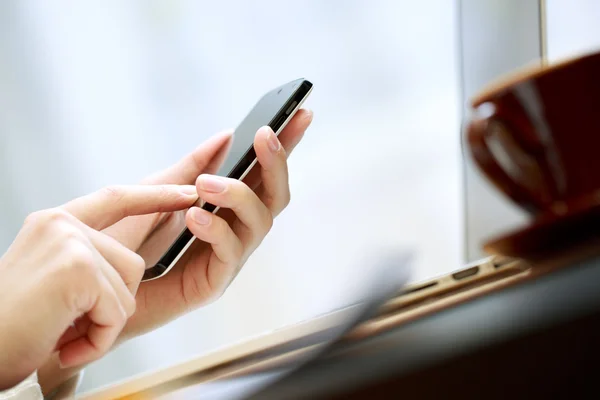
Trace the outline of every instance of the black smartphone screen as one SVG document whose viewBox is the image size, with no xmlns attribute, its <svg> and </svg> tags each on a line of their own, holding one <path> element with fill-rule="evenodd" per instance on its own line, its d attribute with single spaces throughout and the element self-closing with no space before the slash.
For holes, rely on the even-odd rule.
<svg viewBox="0 0 600 400">
<path fill-rule="evenodd" d="M 281 124 L 285 121 L 286 116 L 285 110 L 286 105 L 289 109 L 288 116 L 299 102 L 294 95 L 297 91 L 302 92 L 302 85 L 305 80 L 299 80 L 284 85 L 269 92 L 260 99 L 235 130 L 232 144 L 228 154 L 217 174 L 222 176 L 239 177 L 233 176 L 239 164 L 247 158 L 246 153 L 254 151 L 253 143 L 256 132 L 262 127 L 268 125 L 276 132 Z M 310 89 L 310 87 L 304 87 L 304 89 Z M 294 100 L 298 103 L 293 104 Z M 250 162 L 254 160 L 253 156 Z"/>
<path fill-rule="evenodd" d="M 263 126 L 270 126 L 277 135 L 293 115 L 310 92 L 313 84 L 304 79 L 298 79 L 273 89 L 261 98 L 234 131 L 232 142 L 227 156 L 216 174 L 240 180 L 245 175 L 256 159 L 256 155 L 253 144 L 256 133 Z M 146 270 L 142 281 L 154 279 L 163 275 L 170 270 L 194 239 L 191 233 L 186 227 L 161 258 L 156 265 Z M 216 208 L 213 204 L 205 203 L 202 208 L 213 213 Z"/>
</svg>

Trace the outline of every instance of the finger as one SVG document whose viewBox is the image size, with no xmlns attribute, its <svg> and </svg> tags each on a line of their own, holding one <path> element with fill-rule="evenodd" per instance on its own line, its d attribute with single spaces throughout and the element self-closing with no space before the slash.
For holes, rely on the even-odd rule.
<svg viewBox="0 0 600 400">
<path fill-rule="evenodd" d="M 281 143 L 289 156 L 302 139 L 306 131 L 312 122 L 313 118 L 313 111 L 306 109 L 300 109 L 286 126 L 282 132 L 278 136 Z"/>
<path fill-rule="evenodd" d="M 288 158 L 292 152 L 302 139 L 305 132 L 311 124 L 313 117 L 312 111 L 305 109 L 300 109 L 282 132 L 277 136 Z M 261 175 L 260 166 L 256 165 L 243 181 L 252 189 L 254 190 L 261 184 Z"/>
<path fill-rule="evenodd" d="M 87 235 L 90 241 L 100 254 L 118 274 L 122 282 L 131 294 L 135 295 L 141 281 L 146 265 L 144 259 L 136 253 L 130 250 L 113 238 L 100 232 L 94 230 L 84 225 L 84 231 Z"/>
<path fill-rule="evenodd" d="M 62 347 L 68 343 L 87 335 L 87 332 L 92 323 L 87 315 L 85 315 L 75 320 L 73 324 L 65 331 L 56 344 L 55 351 L 59 351 Z"/>
<path fill-rule="evenodd" d="M 244 248 L 243 244 L 233 231 L 226 221 L 215 215 L 198 207 L 192 207 L 186 215 L 186 224 L 194 236 L 203 241 L 211 245 L 213 252 L 206 271 L 206 281 L 209 286 L 206 290 L 206 293 L 220 293 L 229 283 L 239 268 L 243 256 Z M 195 275 L 203 272 L 192 267 L 191 273 Z M 200 281 L 196 277 L 196 281 Z"/>
<path fill-rule="evenodd" d="M 272 227 L 273 219 L 271 212 L 252 190 L 242 182 L 238 180 L 211 175 L 203 175 L 197 178 L 197 188 L 199 196 L 205 201 L 216 206 L 223 208 L 231 209 L 244 226 L 233 231 L 238 235 L 244 246 L 248 246 L 252 247 L 265 236 Z"/>
<path fill-rule="evenodd" d="M 127 318 L 125 310 L 121 305 L 118 297 L 112 286 L 106 278 L 99 280 L 100 288 L 100 292 L 94 306 L 87 314 L 92 322 L 87 331 L 87 335 L 79 338 L 64 345 L 59 351 L 59 357 L 61 365 L 65 368 L 82 365 L 93 361 L 101 357 L 112 345 L 119 334 L 125 323 Z"/>
<path fill-rule="evenodd" d="M 131 186 L 118 186 L 108 187 L 88 195 L 73 200 L 63 206 L 65 210 L 90 227 L 97 230 L 101 230 L 115 223 L 128 216 L 149 214 L 158 212 L 177 211 L 190 207 L 197 199 L 196 189 L 190 185 L 133 185 Z"/>
<path fill-rule="evenodd" d="M 125 284 L 116 269 L 103 258 L 102 254 L 90 246 L 95 259 L 95 263 L 99 268 L 103 276 L 105 281 L 108 281 L 117 297 L 120 305 L 126 314 L 127 319 L 135 312 L 135 300 L 134 295 Z M 79 339 L 86 336 L 92 324 L 89 314 L 86 314 L 82 317 L 77 319 L 73 325 L 67 329 L 57 344 L 57 348 L 61 348 L 68 343 Z"/>
<path fill-rule="evenodd" d="M 96 255 L 100 269 L 108 282 L 110 283 L 118 299 L 121 306 L 124 310 L 126 314 L 126 318 L 129 318 L 135 312 L 136 304 L 134 295 L 130 290 L 121 277 L 117 269 L 102 256 L 99 251 L 95 250 Z M 123 259 L 118 261 L 122 263 Z"/>
<path fill-rule="evenodd" d="M 215 173 L 223 162 L 228 152 L 232 142 L 233 130 L 228 130 L 213 136 L 199 146 L 191 153 L 172 166 L 144 180 L 143 183 L 150 184 L 165 184 L 169 183 L 176 184 L 192 184 L 199 175 L 204 172 L 209 173 Z"/>
<path fill-rule="evenodd" d="M 272 129 L 267 127 L 259 129 L 255 138 L 254 146 L 260 166 L 262 186 L 257 194 L 260 199 L 267 207 L 271 212 L 273 216 L 277 216 L 289 203 L 290 199 L 290 191 L 288 179 L 288 174 L 287 157 L 284 149 Z"/>
</svg>

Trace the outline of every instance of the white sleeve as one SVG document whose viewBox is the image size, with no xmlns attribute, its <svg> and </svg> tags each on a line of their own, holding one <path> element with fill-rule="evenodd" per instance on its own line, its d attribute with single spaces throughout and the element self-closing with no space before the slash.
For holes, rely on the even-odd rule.
<svg viewBox="0 0 600 400">
<path fill-rule="evenodd" d="M 45 400 L 37 378 L 37 373 L 34 373 L 18 385 L 5 391 L 0 391 L 0 400 Z M 74 398 L 77 388 L 80 383 L 83 376 L 83 370 L 76 375 L 66 381 L 57 388 L 53 393 L 49 395 L 48 399 L 55 400 L 71 399 Z"/>
<path fill-rule="evenodd" d="M 44 400 L 40 385 L 38 383 L 37 378 L 37 374 L 35 373 L 16 386 L 12 388 L 5 391 L 0 391 L 0 400 Z"/>
</svg>

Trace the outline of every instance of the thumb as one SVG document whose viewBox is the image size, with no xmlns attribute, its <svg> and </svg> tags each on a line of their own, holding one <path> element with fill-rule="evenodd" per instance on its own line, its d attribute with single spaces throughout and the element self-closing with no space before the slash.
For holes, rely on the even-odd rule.
<svg viewBox="0 0 600 400">
<path fill-rule="evenodd" d="M 62 208 L 93 229 L 100 230 L 112 225 L 128 216 L 149 214 L 159 212 L 168 212 L 182 210 L 190 207 L 199 199 L 194 185 L 132 185 L 130 186 L 115 186 L 107 187 L 88 195 L 77 198 L 65 204 Z"/>
</svg>

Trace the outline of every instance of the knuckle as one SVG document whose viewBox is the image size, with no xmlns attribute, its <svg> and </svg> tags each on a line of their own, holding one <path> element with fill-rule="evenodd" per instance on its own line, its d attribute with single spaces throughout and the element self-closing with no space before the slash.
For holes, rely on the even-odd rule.
<svg viewBox="0 0 600 400">
<path fill-rule="evenodd" d="M 160 203 L 168 203 L 173 199 L 175 198 L 175 192 L 167 186 L 165 185 L 159 185 L 153 189 L 154 191 L 153 195 L 156 196 L 156 200 Z M 157 211 L 161 212 L 163 208 L 162 204 L 159 206 Z"/>
<path fill-rule="evenodd" d="M 88 311 L 92 306 L 95 300 L 88 290 L 81 290 L 77 288 L 73 288 L 73 284 L 68 286 L 72 289 L 64 290 L 61 293 L 65 306 L 70 310 L 77 313 L 82 313 Z"/>
<path fill-rule="evenodd" d="M 24 225 L 34 225 L 40 220 L 42 213 L 42 211 L 36 211 L 27 215 L 24 221 Z"/>
<path fill-rule="evenodd" d="M 144 259 L 140 255 L 136 253 L 132 253 L 132 257 L 131 266 L 132 270 L 135 275 L 136 280 L 141 280 L 142 277 L 146 268 L 146 263 Z"/>
<path fill-rule="evenodd" d="M 70 219 L 70 214 L 64 210 L 59 208 L 53 208 L 44 211 L 44 220 L 51 223 L 56 222 L 66 221 Z"/>
<path fill-rule="evenodd" d="M 63 223 L 65 224 L 59 224 L 54 227 L 55 235 L 67 246 L 76 246 L 81 245 L 85 248 L 83 245 L 83 241 L 84 235 L 80 230 L 73 226 L 69 224 Z"/>
<path fill-rule="evenodd" d="M 167 186 L 165 185 L 161 185 L 157 187 L 158 193 L 158 197 L 162 199 L 168 199 L 172 197 L 174 192 Z"/>
<path fill-rule="evenodd" d="M 100 194 L 105 198 L 108 203 L 109 207 L 114 208 L 121 214 L 122 218 L 130 212 L 127 209 L 126 203 L 123 205 L 120 204 L 124 201 L 126 194 L 126 187 L 119 185 L 113 185 L 111 186 L 107 186 L 101 189 L 100 190 Z"/>
<path fill-rule="evenodd" d="M 226 221 L 221 218 L 217 217 L 218 218 L 213 218 L 212 228 L 214 231 L 215 236 L 217 236 L 219 240 L 223 240 L 223 238 L 227 237 L 228 231 L 231 229 Z"/>
<path fill-rule="evenodd" d="M 232 204 L 232 208 L 237 211 L 241 207 L 245 204 L 249 204 L 248 202 L 255 193 L 243 182 L 235 180 L 231 185 L 231 190 L 227 191 L 226 195 L 228 195 L 230 200 Z"/>
<path fill-rule="evenodd" d="M 101 189 L 100 190 L 101 195 L 113 202 L 117 203 L 121 201 L 125 195 L 125 191 L 123 187 L 118 185 L 110 185 L 112 186 L 107 186 Z"/>
<path fill-rule="evenodd" d="M 59 208 L 53 208 L 34 212 L 27 216 L 25 220 L 25 224 L 42 225 L 50 225 L 54 223 L 68 220 L 70 216 L 66 211 Z"/>
<path fill-rule="evenodd" d="M 58 275 L 56 276 L 63 284 L 67 288 L 64 292 L 66 305 L 75 311 L 84 311 L 89 309 L 92 304 L 92 292 L 95 292 L 95 272 L 93 255 L 85 245 L 81 242 L 76 240 L 71 240 L 64 247 L 64 254 L 57 270 Z"/>
<path fill-rule="evenodd" d="M 230 192 L 234 195 L 240 197 L 246 196 L 249 190 L 250 190 L 248 186 L 242 181 L 238 180 L 232 180 L 229 185 L 231 189 Z"/>
<path fill-rule="evenodd" d="M 67 241 L 66 245 L 66 249 L 69 259 L 68 265 L 81 277 L 85 277 L 96 273 L 96 266 L 94 256 L 90 249 L 83 243 L 79 240 L 75 239 Z"/>
</svg>

